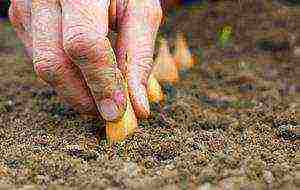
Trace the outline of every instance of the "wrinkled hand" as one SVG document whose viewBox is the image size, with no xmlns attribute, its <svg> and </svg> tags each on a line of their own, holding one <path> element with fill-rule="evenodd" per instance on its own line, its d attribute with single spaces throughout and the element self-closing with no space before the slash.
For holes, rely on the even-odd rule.
<svg viewBox="0 0 300 190">
<path fill-rule="evenodd" d="M 32 61 L 35 70 L 38 76 L 53 87 L 59 95 L 76 110 L 85 115 L 100 116 L 107 120 L 116 120 L 122 116 L 126 107 L 126 89 L 125 81 L 127 81 L 129 94 L 135 111 L 138 117 L 147 117 L 150 113 L 146 89 L 147 81 L 152 68 L 154 44 L 156 35 L 162 15 L 159 0 L 42 0 L 12 0 L 9 15 L 12 23 L 16 30 L 18 36 L 25 45 L 26 53 Z M 115 53 L 107 36 L 109 26 L 118 32 L 116 51 Z"/>
</svg>

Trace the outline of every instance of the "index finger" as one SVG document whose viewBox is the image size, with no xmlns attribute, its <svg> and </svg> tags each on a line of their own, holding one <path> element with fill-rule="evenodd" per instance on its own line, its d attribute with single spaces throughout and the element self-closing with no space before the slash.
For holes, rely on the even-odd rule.
<svg viewBox="0 0 300 190">
<path fill-rule="evenodd" d="M 94 103 L 87 86 L 78 68 L 74 66 L 63 51 L 62 44 L 61 8 L 56 0 L 47 0 L 41 1 L 37 0 L 33 0 L 31 12 L 32 16 L 32 34 L 33 56 L 33 62 L 35 70 L 39 77 L 49 84 L 55 89 L 59 96 L 63 98 L 68 103 L 73 106 L 74 109 L 88 115 L 92 114 L 97 116 L 97 114 Z"/>
</svg>

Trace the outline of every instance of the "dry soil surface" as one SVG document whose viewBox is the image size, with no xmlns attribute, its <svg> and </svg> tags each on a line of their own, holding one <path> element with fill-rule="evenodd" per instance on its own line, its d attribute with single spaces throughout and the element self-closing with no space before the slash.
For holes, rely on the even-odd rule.
<svg viewBox="0 0 300 190">
<path fill-rule="evenodd" d="M 109 145 L 105 139 L 96 135 L 103 127 L 103 122 L 81 117 L 70 108 L 59 100 L 55 92 L 48 86 L 36 78 L 31 65 L 26 63 L 23 53 L 23 49 L 8 21 L 1 21 L 0 26 L 0 189 L 171 189 L 242 189 L 246 190 L 275 189 L 300 189 L 299 131 L 300 123 L 300 60 L 299 56 L 300 38 L 300 7 L 289 6 L 266 0 L 246 0 L 244 1 L 219 1 L 208 4 L 204 3 L 172 11 L 160 30 L 159 37 L 166 36 L 172 48 L 176 32 L 181 31 L 187 36 L 191 50 L 197 57 L 199 63 L 190 70 L 181 72 L 181 81 L 174 85 L 162 84 L 168 99 L 161 105 L 152 105 L 152 114 L 151 119 L 140 121 L 139 131 L 123 143 Z M 233 31 L 223 48 L 220 44 L 220 30 L 225 26 L 230 26 Z"/>
</svg>

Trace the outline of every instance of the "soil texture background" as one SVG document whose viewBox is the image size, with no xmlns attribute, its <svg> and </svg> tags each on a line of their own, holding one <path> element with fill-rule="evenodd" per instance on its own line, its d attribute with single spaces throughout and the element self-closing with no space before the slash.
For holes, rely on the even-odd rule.
<svg viewBox="0 0 300 190">
<path fill-rule="evenodd" d="M 35 76 L 32 66 L 26 62 L 21 44 L 7 20 L 0 21 L 0 189 L 153 189 L 241 189 L 248 190 L 279 189 L 290 190 L 300 188 L 299 130 L 300 126 L 300 7 L 269 0 L 246 0 L 244 1 L 220 1 L 204 2 L 172 11 L 161 27 L 158 37 L 166 37 L 173 51 L 176 32 L 181 32 L 186 35 L 193 54 L 197 56 L 198 64 L 191 69 L 180 73 L 181 80 L 176 85 L 162 84 L 167 99 L 162 105 L 152 104 L 152 116 L 147 120 L 140 121 L 139 130 L 124 142 L 110 146 L 103 137 L 96 136 L 103 126 L 103 122 L 81 117 L 68 106 L 59 100 L 55 92 Z M 233 31 L 225 47 L 220 46 L 220 32 L 227 25 Z"/>
</svg>

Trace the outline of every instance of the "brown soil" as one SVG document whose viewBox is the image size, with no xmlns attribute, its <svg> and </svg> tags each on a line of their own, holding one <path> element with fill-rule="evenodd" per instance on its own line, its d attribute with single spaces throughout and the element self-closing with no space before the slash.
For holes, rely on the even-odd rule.
<svg viewBox="0 0 300 190">
<path fill-rule="evenodd" d="M 246 0 L 239 4 L 228 1 L 218 1 L 214 3 L 196 5 L 172 12 L 166 22 L 161 28 L 159 36 L 166 36 L 172 47 L 176 31 L 182 31 L 187 35 L 192 52 L 198 56 L 199 63 L 191 70 L 181 72 L 181 80 L 177 85 L 164 84 L 163 87 L 168 99 L 163 105 L 152 105 L 152 118 L 140 122 L 140 128 L 138 132 L 123 143 L 109 145 L 104 138 L 98 139 L 97 133 L 103 126 L 103 122 L 80 118 L 78 114 L 60 101 L 54 91 L 35 77 L 32 66 L 25 63 L 22 46 L 15 36 L 10 24 L 6 21 L 0 24 L 0 189 L 122 189 L 296 189 L 300 187 L 299 135 L 300 119 L 300 60 L 293 52 L 300 44 L 300 8 L 286 6 L 273 1 L 263 0 Z M 218 33 L 225 26 L 231 26 L 233 33 L 227 47 L 221 48 L 218 44 Z"/>
</svg>

